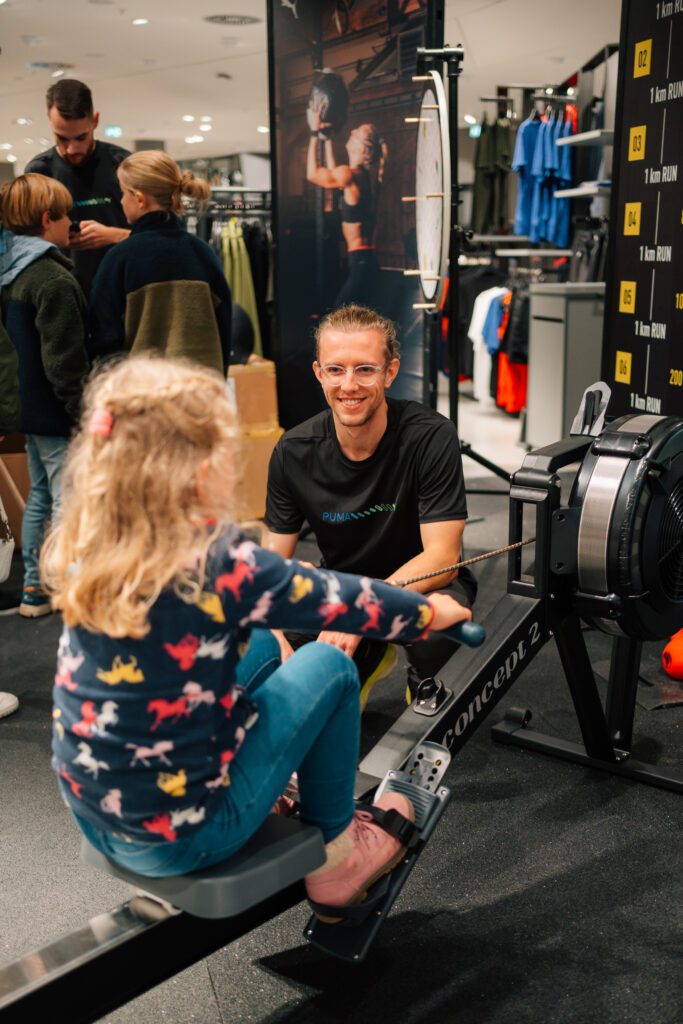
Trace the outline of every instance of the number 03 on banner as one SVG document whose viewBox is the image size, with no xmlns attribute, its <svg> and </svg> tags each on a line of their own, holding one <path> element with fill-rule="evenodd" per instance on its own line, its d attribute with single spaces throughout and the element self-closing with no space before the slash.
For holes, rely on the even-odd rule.
<svg viewBox="0 0 683 1024">
<path fill-rule="evenodd" d="M 643 160 L 645 157 L 646 133 L 646 125 L 635 126 L 630 129 L 629 140 L 628 161 Z"/>
</svg>

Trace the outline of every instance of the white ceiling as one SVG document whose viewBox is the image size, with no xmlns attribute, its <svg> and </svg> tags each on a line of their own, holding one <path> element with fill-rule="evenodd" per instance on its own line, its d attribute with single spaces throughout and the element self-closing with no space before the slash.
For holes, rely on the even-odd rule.
<svg viewBox="0 0 683 1024">
<path fill-rule="evenodd" d="M 134 138 L 163 139 L 174 158 L 220 155 L 245 151 L 267 152 L 269 136 L 257 133 L 257 125 L 268 124 L 266 0 L 43 0 L 0 0 L 0 144 L 12 143 L 18 173 L 30 157 L 45 147 L 39 139 L 50 137 L 43 104 L 46 89 L 54 81 L 49 70 L 27 68 L 31 61 L 53 61 L 74 64 L 65 74 L 89 83 L 101 117 L 99 137 L 104 138 L 104 124 L 119 124 L 123 129 L 122 145 L 130 146 Z M 480 95 L 490 95 L 498 83 L 560 83 L 606 43 L 618 41 L 621 0 L 446 0 L 446 42 L 464 44 L 466 54 L 460 85 L 460 113 L 481 114 Z M 210 24 L 203 17 L 218 14 L 247 14 L 262 19 L 257 25 L 241 27 Z M 189 145 L 183 140 L 197 131 L 198 118 L 210 114 L 213 126 L 201 144 Z M 12 123 L 21 116 L 33 120 L 29 127 Z M 195 125 L 181 121 L 182 114 L 194 114 Z M 133 18 L 148 18 L 148 25 L 133 26 Z M 230 82 L 216 77 L 219 71 L 232 75 Z M 299 9 L 315 0 L 298 0 Z"/>
</svg>

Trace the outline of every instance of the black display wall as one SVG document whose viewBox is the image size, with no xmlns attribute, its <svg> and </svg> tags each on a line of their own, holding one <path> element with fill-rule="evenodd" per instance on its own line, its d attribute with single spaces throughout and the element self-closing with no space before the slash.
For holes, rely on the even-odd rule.
<svg viewBox="0 0 683 1024">
<path fill-rule="evenodd" d="M 636 412 L 683 416 L 683 88 L 683 0 L 623 0 L 611 211 L 611 230 L 603 352 L 603 378 L 613 389 L 610 416 Z"/>
<path fill-rule="evenodd" d="M 404 277 L 403 270 L 415 268 L 415 203 L 403 203 L 400 197 L 414 194 L 416 125 L 404 121 L 418 112 L 423 89 L 412 81 L 418 45 L 443 46 L 443 0 L 354 0 L 342 4 L 332 0 L 296 0 L 295 4 L 269 0 L 269 51 L 274 200 L 276 336 L 275 341 L 281 424 L 288 428 L 323 409 L 324 401 L 311 369 L 314 354 L 313 333 L 321 316 L 342 302 L 360 301 L 397 321 L 402 349 L 402 368 L 391 395 L 426 401 L 429 383 L 424 374 L 422 312 L 411 307 L 422 299 L 416 277 Z M 323 69 L 332 71 L 343 81 L 340 109 L 335 110 L 335 129 L 324 133 L 330 136 L 334 164 L 352 164 L 352 137 L 369 137 L 371 125 L 383 149 L 381 181 L 373 180 L 365 251 L 359 249 L 349 260 L 349 234 L 357 229 L 342 221 L 342 190 L 322 187 L 310 180 L 311 161 L 322 166 L 331 152 L 322 140 L 313 139 L 306 113 L 312 86 Z M 379 171 L 376 163 L 369 173 L 376 180 Z"/>
</svg>

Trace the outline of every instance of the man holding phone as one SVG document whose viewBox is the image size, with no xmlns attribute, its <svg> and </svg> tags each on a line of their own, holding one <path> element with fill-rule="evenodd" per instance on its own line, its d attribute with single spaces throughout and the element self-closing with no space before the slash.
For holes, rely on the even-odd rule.
<svg viewBox="0 0 683 1024">
<path fill-rule="evenodd" d="M 121 194 L 116 171 L 129 152 L 121 147 L 96 140 L 94 134 L 99 122 L 99 114 L 94 111 L 91 91 L 84 83 L 70 79 L 62 79 L 49 88 L 46 96 L 47 112 L 57 145 L 31 159 L 25 171 L 39 173 L 62 182 L 72 194 L 74 203 L 71 213 L 74 229 L 69 234 L 69 253 L 74 262 L 76 276 L 87 297 L 94 276 L 104 256 L 111 246 L 127 238 L 130 233 L 121 205 Z"/>
</svg>

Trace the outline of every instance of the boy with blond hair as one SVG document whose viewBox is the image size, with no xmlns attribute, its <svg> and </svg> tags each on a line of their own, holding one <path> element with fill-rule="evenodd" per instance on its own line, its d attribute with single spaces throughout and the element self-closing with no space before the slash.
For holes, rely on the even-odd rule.
<svg viewBox="0 0 683 1024">
<path fill-rule="evenodd" d="M 51 604 L 40 588 L 38 555 L 47 521 L 58 510 L 62 471 L 70 434 L 79 414 L 81 394 L 88 367 L 85 345 L 85 299 L 73 275 L 71 262 L 60 250 L 68 247 L 72 197 L 63 184 L 38 173 L 21 175 L 0 191 L 0 295 L 2 321 L 18 358 L 18 396 L 20 407 L 19 429 L 26 435 L 30 488 L 22 523 L 22 548 L 24 564 L 24 585 L 19 614 L 33 618 L 50 613 Z"/>
</svg>

